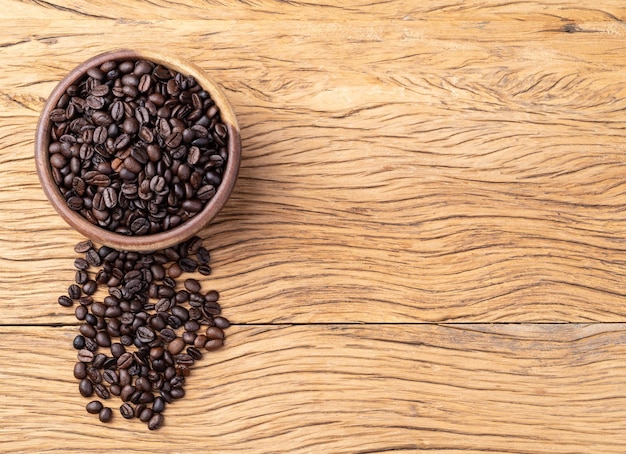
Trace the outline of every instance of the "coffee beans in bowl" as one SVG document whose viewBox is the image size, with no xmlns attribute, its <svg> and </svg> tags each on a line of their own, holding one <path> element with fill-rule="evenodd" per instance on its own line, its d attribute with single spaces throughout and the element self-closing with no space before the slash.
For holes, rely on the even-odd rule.
<svg viewBox="0 0 626 454">
<path fill-rule="evenodd" d="M 239 132 L 234 113 L 221 89 L 193 66 L 155 53 L 119 50 L 95 56 L 71 71 L 53 91 L 45 105 L 38 125 L 35 148 L 37 170 L 45 193 L 56 210 L 75 229 L 92 240 L 119 249 L 138 251 L 162 249 L 182 242 L 196 234 L 220 211 L 233 189 L 239 168 L 241 151 Z"/>
</svg>

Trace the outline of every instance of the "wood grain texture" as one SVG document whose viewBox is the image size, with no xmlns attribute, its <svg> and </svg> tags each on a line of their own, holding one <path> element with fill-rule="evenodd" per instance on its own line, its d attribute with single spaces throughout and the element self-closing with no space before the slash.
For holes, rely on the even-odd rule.
<svg viewBox="0 0 626 454">
<path fill-rule="evenodd" d="M 375 20 L 354 22 L 330 21 L 213 20 L 132 22 L 88 19 L 5 19 L 0 47 L 1 94 L 0 167 L 5 182 L 0 193 L 1 213 L 0 291 L 6 302 L 5 317 L 18 324 L 27 308 L 30 320 L 41 323 L 60 312 L 46 303 L 69 284 L 73 243 L 79 239 L 50 208 L 38 185 L 32 159 L 33 135 L 39 109 L 50 90 L 69 68 L 95 53 L 115 47 L 151 45 L 155 31 L 168 38 L 164 46 L 203 68 L 227 89 L 242 128 L 244 156 L 238 185 L 224 212 L 204 232 L 214 250 L 216 274 L 210 280 L 223 291 L 239 322 L 568 321 L 613 321 L 625 319 L 624 240 L 626 236 L 623 149 L 626 68 L 623 59 L 624 26 L 610 15 L 620 13 L 608 7 L 606 15 L 566 8 L 572 20 L 547 15 L 523 20 L 474 21 L 474 13 L 467 13 L 463 22 Z M 13 295 L 16 285 L 25 290 Z"/>
<path fill-rule="evenodd" d="M 166 424 L 156 433 L 148 432 L 139 420 L 125 421 L 117 412 L 112 423 L 104 425 L 83 410 L 88 399 L 79 396 L 71 371 L 75 352 L 69 347 L 76 328 L 5 328 L 0 331 L 0 385 L 3 401 L 0 412 L 0 451 L 15 453 L 46 452 L 84 452 L 86 445 L 98 452 L 151 452 L 294 453 L 454 452 L 561 453 L 587 452 L 622 453 L 626 448 L 623 432 L 626 426 L 626 326 L 622 324 L 584 325 L 402 325 L 374 326 L 325 325 L 232 327 L 226 348 L 205 357 L 187 380 L 187 396 L 166 409 Z"/>
<path fill-rule="evenodd" d="M 273 453 L 361 453 L 401 452 L 624 453 L 626 421 L 626 260 L 626 195 L 623 134 L 626 127 L 626 8 L 622 1 L 604 0 L 587 6 L 573 0 L 523 1 L 278 1 L 0 0 L 0 383 L 0 452 L 176 452 Z M 241 124 L 243 159 L 239 181 L 224 211 L 201 233 L 212 254 L 213 275 L 201 278 L 204 289 L 217 288 L 225 315 L 233 322 L 224 350 L 205 356 L 190 375 L 186 398 L 168 408 L 165 427 L 153 434 L 138 422 L 125 423 L 119 416 L 107 426 L 87 414 L 71 373 L 75 355 L 70 343 L 77 329 L 73 313 L 55 302 L 73 280 L 73 244 L 82 239 L 57 216 L 39 188 L 33 160 L 33 139 L 39 112 L 50 91 L 69 69 L 98 52 L 132 46 L 168 51 L 201 67 L 225 89 Z"/>
</svg>

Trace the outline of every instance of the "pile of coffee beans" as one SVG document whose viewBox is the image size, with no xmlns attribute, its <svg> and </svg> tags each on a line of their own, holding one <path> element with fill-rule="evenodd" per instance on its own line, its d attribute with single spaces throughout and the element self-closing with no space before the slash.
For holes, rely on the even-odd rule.
<svg viewBox="0 0 626 454">
<path fill-rule="evenodd" d="M 79 380 L 78 391 L 86 398 L 98 397 L 86 405 L 87 412 L 99 415 L 101 421 L 106 422 L 112 419 L 114 411 L 103 403 L 118 395 L 122 402 L 119 411 L 124 419 L 137 418 L 148 425 L 149 430 L 158 429 L 163 423 L 163 412 L 168 405 L 185 395 L 184 384 L 193 364 L 205 354 L 223 347 L 225 331 L 231 324 L 222 314 L 217 290 L 202 291 L 200 282 L 192 277 L 196 272 L 206 276 L 211 273 L 209 252 L 197 236 L 177 246 L 150 253 L 120 251 L 105 246 L 97 247 L 89 240 L 77 244 L 74 251 L 81 255 L 75 259 L 75 282 L 69 286 L 67 294 L 58 297 L 58 303 L 65 307 L 75 307 L 76 318 L 81 322 L 78 335 L 74 338 L 73 346 L 77 351 L 77 361 L 74 367 L 74 377 Z"/>
<path fill-rule="evenodd" d="M 61 96 L 50 116 L 52 124 L 48 151 L 53 177 L 68 206 L 92 223 L 113 232 L 129 235 L 143 235 L 166 231 L 179 225 L 198 213 L 215 194 L 220 184 L 227 159 L 228 129 L 221 120 L 219 110 L 209 94 L 192 77 L 146 60 L 110 61 L 90 69 Z"/>
</svg>

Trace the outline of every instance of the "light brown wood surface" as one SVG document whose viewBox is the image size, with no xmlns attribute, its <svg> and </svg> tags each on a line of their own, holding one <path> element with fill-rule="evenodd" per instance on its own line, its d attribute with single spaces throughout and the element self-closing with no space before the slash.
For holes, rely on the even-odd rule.
<svg viewBox="0 0 626 454">
<path fill-rule="evenodd" d="M 626 453 L 626 180 L 626 5 L 616 0 L 585 5 L 572 0 L 506 2 L 396 1 L 366 2 L 198 1 L 0 1 L 0 452 L 114 452 L 341 453 L 409 452 Z M 52 209 L 39 186 L 33 160 L 33 139 L 39 112 L 52 88 L 73 66 L 103 50 L 133 46 L 173 53 L 200 67 L 225 88 L 241 126 L 243 157 L 239 181 L 224 211 L 201 233 L 212 254 L 213 275 L 202 279 L 203 286 L 219 289 L 224 313 L 234 324 L 224 350 L 207 356 L 192 371 L 186 397 L 166 410 L 166 425 L 156 433 L 119 417 L 106 426 L 87 413 L 71 372 L 75 355 L 70 343 L 77 330 L 73 313 L 55 302 L 73 280 L 73 245 L 81 239 Z"/>
</svg>

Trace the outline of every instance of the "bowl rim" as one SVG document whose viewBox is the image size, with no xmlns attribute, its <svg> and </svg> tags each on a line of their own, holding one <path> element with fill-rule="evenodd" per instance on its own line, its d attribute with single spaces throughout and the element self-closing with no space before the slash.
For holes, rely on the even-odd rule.
<svg viewBox="0 0 626 454">
<path fill-rule="evenodd" d="M 54 88 L 45 103 L 38 121 L 35 139 L 35 159 L 36 169 L 45 195 L 59 215 L 73 228 L 88 238 L 117 249 L 139 251 L 152 251 L 166 248 L 182 242 L 196 234 L 216 216 L 228 200 L 237 180 L 241 158 L 241 141 L 238 124 L 232 107 L 221 87 L 194 64 L 182 61 L 175 57 L 157 52 L 141 49 L 114 49 L 99 54 L 84 61 L 70 71 Z M 219 109 L 221 121 L 228 129 L 228 157 L 221 182 L 217 189 L 215 196 L 208 201 L 200 212 L 178 226 L 163 232 L 145 235 L 125 235 L 111 231 L 91 223 L 79 213 L 69 208 L 54 179 L 49 161 L 50 130 L 52 126 L 50 114 L 67 88 L 86 73 L 88 69 L 110 60 L 122 61 L 143 59 L 162 65 L 186 75 L 191 75 L 208 92 Z"/>
</svg>

